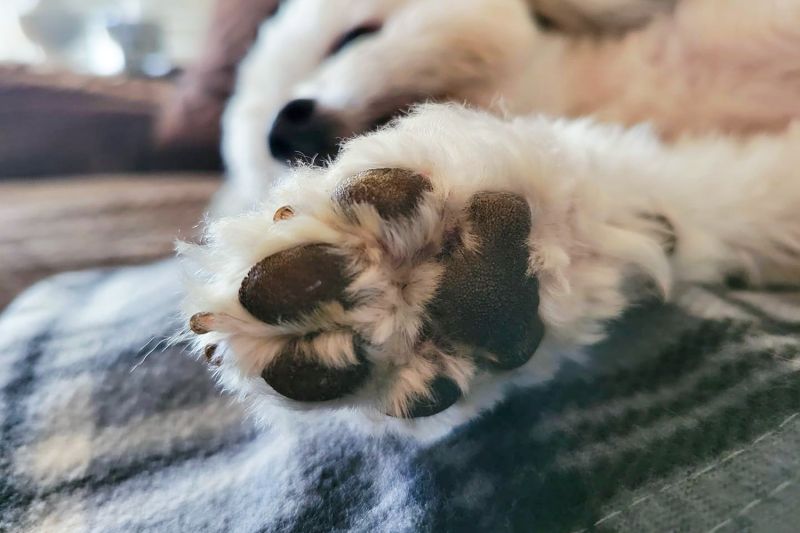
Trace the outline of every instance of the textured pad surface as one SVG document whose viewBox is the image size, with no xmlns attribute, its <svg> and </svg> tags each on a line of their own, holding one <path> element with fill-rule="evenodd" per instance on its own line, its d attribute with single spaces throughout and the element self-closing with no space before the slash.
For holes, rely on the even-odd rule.
<svg viewBox="0 0 800 533">
<path fill-rule="evenodd" d="M 327 302 L 334 301 L 346 302 L 345 291 L 349 281 L 345 269 L 345 263 L 343 258 L 332 253 L 328 247 L 320 245 L 309 245 L 293 248 L 267 257 L 251 268 L 241 285 L 239 292 L 240 303 L 255 317 L 266 323 L 277 324 L 284 321 L 297 320 Z"/>
<path fill-rule="evenodd" d="M 528 274 L 529 255 L 527 241 L 531 226 L 530 210 L 526 202 L 518 196 L 507 193 L 486 193 L 477 194 L 468 206 L 467 215 L 469 230 L 478 240 L 477 250 L 469 250 L 461 243 L 443 259 L 445 270 L 437 296 L 431 306 L 432 326 L 437 336 L 485 350 L 486 363 L 497 369 L 509 369 L 517 367 L 526 362 L 534 352 L 544 334 L 544 327 L 538 316 L 538 281 Z"/>
</svg>

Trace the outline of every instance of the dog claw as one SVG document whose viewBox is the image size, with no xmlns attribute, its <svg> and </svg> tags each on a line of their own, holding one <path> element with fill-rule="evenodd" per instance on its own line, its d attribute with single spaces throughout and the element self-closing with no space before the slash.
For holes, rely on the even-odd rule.
<svg viewBox="0 0 800 533">
<path fill-rule="evenodd" d="M 214 356 L 217 352 L 217 344 L 208 344 L 203 350 L 203 355 L 206 359 L 206 363 L 212 363 L 214 360 Z"/>
<path fill-rule="evenodd" d="M 295 214 L 293 208 L 287 205 L 288 206 L 283 206 L 278 209 L 275 213 L 273 217 L 273 221 L 276 222 L 292 218 Z"/>
<path fill-rule="evenodd" d="M 213 331 L 214 317 L 212 313 L 197 313 L 190 318 L 189 327 L 192 332 L 198 335 L 203 335 Z"/>
<path fill-rule="evenodd" d="M 433 187 L 428 178 L 406 169 L 390 168 L 392 169 L 371 169 L 356 175 L 340 184 L 334 192 L 333 197 L 338 203 L 346 208 L 356 204 L 367 204 L 373 206 L 380 216 L 386 220 L 413 215 L 424 193 L 432 191 Z"/>
<path fill-rule="evenodd" d="M 531 226 L 531 217 L 528 205 L 521 197 L 507 193 L 486 192 L 475 195 L 467 209 L 467 217 L 471 230 L 479 240 L 479 250 L 470 250 L 462 245 L 454 247 L 449 256 L 442 259 L 445 269 L 437 295 L 430 305 L 431 314 L 436 330 L 442 333 L 444 340 L 474 346 L 480 363 L 493 370 L 508 370 L 520 366 L 529 360 L 544 336 L 544 327 L 538 315 L 538 281 L 528 274 L 528 250 L 527 241 Z"/>
</svg>

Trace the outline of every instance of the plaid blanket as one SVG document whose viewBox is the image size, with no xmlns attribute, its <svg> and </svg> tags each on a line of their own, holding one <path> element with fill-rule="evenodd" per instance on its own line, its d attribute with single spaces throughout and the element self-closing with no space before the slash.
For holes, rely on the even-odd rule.
<svg viewBox="0 0 800 533">
<path fill-rule="evenodd" d="M 617 323 L 610 339 L 594 349 L 589 365 L 565 367 L 555 380 L 539 388 L 518 391 L 490 413 L 426 447 L 398 437 L 366 438 L 336 427 L 298 425 L 293 434 L 254 430 L 241 407 L 215 389 L 204 366 L 162 341 L 175 329 L 179 274 L 172 260 L 146 266 L 68 274 L 46 280 L 25 293 L 0 318 L 0 531 L 352 531 L 356 532 L 453 531 L 797 531 L 800 517 L 800 290 L 786 288 L 763 292 L 697 287 L 687 291 L 675 304 L 642 306 Z"/>
</svg>

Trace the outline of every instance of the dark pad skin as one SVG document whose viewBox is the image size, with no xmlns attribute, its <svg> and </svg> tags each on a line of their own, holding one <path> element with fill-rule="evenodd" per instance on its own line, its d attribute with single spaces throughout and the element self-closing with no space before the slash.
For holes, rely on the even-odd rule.
<svg viewBox="0 0 800 533">
<path fill-rule="evenodd" d="M 383 219 L 390 220 L 401 217 L 413 215 L 424 193 L 432 190 L 432 185 L 428 179 L 411 171 L 403 169 L 373 169 L 361 173 L 341 183 L 334 192 L 334 200 L 345 207 L 357 204 L 367 204 L 372 205 Z"/>
<path fill-rule="evenodd" d="M 256 318 L 268 324 L 277 324 L 281 322 L 299 319 L 319 307 L 323 303 L 336 300 L 346 305 L 347 301 L 345 290 L 350 281 L 346 273 L 346 264 L 344 258 L 331 252 L 330 247 L 315 244 L 302 246 L 283 251 L 263 259 L 251 269 L 241 284 L 239 292 L 239 300 L 243 307 Z"/>
<path fill-rule="evenodd" d="M 481 363 L 492 369 L 501 370 L 513 369 L 527 362 L 540 343 L 544 333 L 544 326 L 538 315 L 539 295 L 538 281 L 527 273 L 529 258 L 527 242 L 531 227 L 531 216 L 528 204 L 520 196 L 499 192 L 484 192 L 474 196 L 467 208 L 466 215 L 471 233 L 479 239 L 478 251 L 470 251 L 460 242 L 450 246 L 440 261 L 446 266 L 440 286 L 434 299 L 429 306 L 430 320 L 428 327 L 432 334 L 434 342 L 457 342 L 478 348 L 490 353 Z"/>
<path fill-rule="evenodd" d="M 411 404 L 405 418 L 418 418 L 431 416 L 440 412 L 448 408 L 461 398 L 462 393 L 458 385 L 450 379 L 444 376 L 437 376 L 433 382 L 428 386 L 431 394 L 431 398 L 414 398 L 411 402 Z"/>
<path fill-rule="evenodd" d="M 369 366 L 356 341 L 356 350 L 360 363 L 340 368 L 329 367 L 321 364 L 305 353 L 306 345 L 301 342 L 292 342 L 262 373 L 263 379 L 278 393 L 292 400 L 304 402 L 321 402 L 340 398 L 357 390 L 366 379 L 369 373 Z"/>
</svg>

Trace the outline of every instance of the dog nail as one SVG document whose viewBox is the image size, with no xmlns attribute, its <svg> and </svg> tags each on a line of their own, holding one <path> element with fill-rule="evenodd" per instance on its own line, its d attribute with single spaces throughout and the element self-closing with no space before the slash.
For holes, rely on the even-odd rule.
<svg viewBox="0 0 800 533">
<path fill-rule="evenodd" d="M 216 353 L 217 347 L 217 345 L 213 344 L 211 344 L 204 347 L 204 354 L 205 358 L 208 363 L 211 363 Z"/>
<path fill-rule="evenodd" d="M 189 325 L 192 332 L 198 335 L 202 335 L 212 331 L 214 319 L 213 313 L 198 313 L 193 315 L 190 319 Z"/>
<path fill-rule="evenodd" d="M 388 168 L 390 169 L 373 169 L 365 171 L 345 181 L 336 188 L 333 197 L 340 205 L 348 207 L 354 204 L 368 204 L 373 206 L 381 217 L 388 220 L 403 216 L 409 216 L 414 213 L 424 193 L 434 190 L 428 178 L 406 169 Z"/>
<path fill-rule="evenodd" d="M 273 217 L 273 221 L 276 222 L 289 219 L 293 217 L 295 213 L 291 207 L 287 205 L 279 208 L 275 213 Z"/>
</svg>

